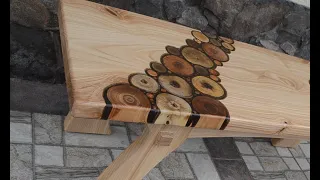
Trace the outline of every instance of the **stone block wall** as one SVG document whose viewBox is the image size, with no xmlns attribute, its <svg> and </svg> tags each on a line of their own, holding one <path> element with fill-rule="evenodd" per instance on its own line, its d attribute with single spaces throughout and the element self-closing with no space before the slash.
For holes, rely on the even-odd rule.
<svg viewBox="0 0 320 180">
<path fill-rule="evenodd" d="M 91 0 L 91 1 L 123 9 L 194 28 L 199 29 L 210 34 L 218 34 L 265 48 L 310 60 L 310 9 L 286 0 Z M 10 66 L 10 75 L 17 78 L 48 83 L 64 83 L 63 61 L 61 55 L 59 32 L 57 16 L 57 6 L 58 0 L 10 0 L 10 45 L 11 49 Z"/>
</svg>

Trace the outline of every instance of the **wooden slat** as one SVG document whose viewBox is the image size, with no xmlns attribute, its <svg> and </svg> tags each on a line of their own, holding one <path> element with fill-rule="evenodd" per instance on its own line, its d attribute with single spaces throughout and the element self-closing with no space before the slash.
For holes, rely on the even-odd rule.
<svg viewBox="0 0 320 180">
<path fill-rule="evenodd" d="M 72 95 L 74 99 L 73 115 L 77 117 L 100 118 L 105 104 L 102 94 L 105 87 L 115 83 L 128 83 L 128 75 L 135 73 L 143 73 L 151 61 L 160 62 L 161 55 L 167 52 L 164 48 L 168 45 L 178 47 L 186 45 L 185 39 L 193 39 L 191 33 L 193 29 L 157 19 L 126 11 L 81 0 L 62 0 L 59 15 L 61 20 L 60 25 L 65 33 L 62 37 L 67 45 L 63 47 L 67 54 L 68 68 L 70 76 Z M 308 137 L 310 130 L 310 88 L 309 84 L 310 72 L 310 65 L 308 61 L 241 42 L 235 41 L 233 45 L 237 49 L 230 54 L 230 60 L 217 68 L 220 74 L 221 83 L 227 91 L 227 97 L 221 101 L 227 108 L 230 114 L 230 124 L 224 129 L 230 131 L 269 134 L 281 134 L 285 136 L 295 136 Z M 146 119 L 131 115 L 117 120 L 137 122 L 146 122 Z"/>
</svg>

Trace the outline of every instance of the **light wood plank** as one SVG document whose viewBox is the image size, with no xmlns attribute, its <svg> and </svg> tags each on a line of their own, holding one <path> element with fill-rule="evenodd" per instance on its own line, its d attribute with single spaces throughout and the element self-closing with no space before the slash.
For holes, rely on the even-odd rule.
<svg viewBox="0 0 320 180">
<path fill-rule="evenodd" d="M 299 143 L 300 145 L 301 140 L 293 139 L 286 139 L 275 138 L 271 139 L 271 141 L 273 146 L 284 147 L 289 147 L 293 148 L 297 146 Z"/>
</svg>

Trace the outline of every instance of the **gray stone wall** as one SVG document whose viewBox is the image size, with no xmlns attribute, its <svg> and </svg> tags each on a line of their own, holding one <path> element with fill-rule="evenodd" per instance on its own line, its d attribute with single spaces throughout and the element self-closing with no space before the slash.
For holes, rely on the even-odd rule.
<svg viewBox="0 0 320 180">
<path fill-rule="evenodd" d="M 267 48 L 276 51 L 310 60 L 310 10 L 304 7 L 285 0 L 91 0 L 91 1 L 112 6 L 179 24 L 198 29 L 210 34 L 218 34 L 255 45 Z M 10 71 L 11 77 L 15 77 L 49 83 L 64 83 L 63 63 L 61 55 L 59 32 L 57 20 L 57 4 L 58 0 L 10 0 L 10 45 L 11 49 L 10 66 Z"/>
</svg>

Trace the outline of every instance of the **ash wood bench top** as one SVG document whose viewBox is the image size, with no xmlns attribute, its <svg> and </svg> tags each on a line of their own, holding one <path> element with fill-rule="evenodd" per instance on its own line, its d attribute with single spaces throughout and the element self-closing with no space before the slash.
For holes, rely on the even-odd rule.
<svg viewBox="0 0 320 180">
<path fill-rule="evenodd" d="M 70 103 L 72 107 L 72 115 L 76 117 L 106 119 L 130 122 L 138 122 L 187 126 L 243 132 L 286 136 L 291 137 L 308 138 L 310 131 L 310 62 L 305 60 L 233 40 L 219 36 L 213 37 L 208 36 L 195 29 L 190 28 L 138 14 L 86 1 L 70 0 L 60 1 L 59 20 L 67 83 Z"/>
</svg>

